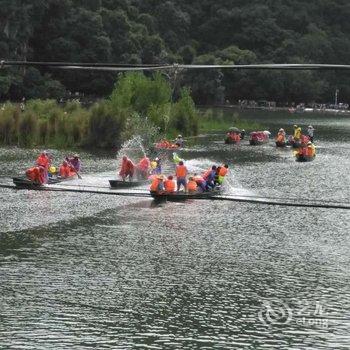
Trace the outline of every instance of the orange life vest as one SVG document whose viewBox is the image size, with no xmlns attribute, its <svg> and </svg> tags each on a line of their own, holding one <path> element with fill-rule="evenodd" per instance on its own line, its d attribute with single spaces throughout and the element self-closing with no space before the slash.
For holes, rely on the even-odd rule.
<svg viewBox="0 0 350 350">
<path fill-rule="evenodd" d="M 187 169 L 185 165 L 178 165 L 176 168 L 176 175 L 178 178 L 182 177 L 180 178 L 186 177 L 187 173 Z"/>
<path fill-rule="evenodd" d="M 167 179 L 167 180 L 164 181 L 164 187 L 166 192 L 171 193 L 175 191 L 175 182 L 172 180 Z"/>
<path fill-rule="evenodd" d="M 307 156 L 312 157 L 314 156 L 314 151 L 312 147 L 307 147 Z"/>
<path fill-rule="evenodd" d="M 195 181 L 191 180 L 190 180 L 187 185 L 187 187 L 188 191 L 193 192 L 197 190 L 197 183 Z"/>
<path fill-rule="evenodd" d="M 61 165 L 59 171 L 60 176 L 63 177 L 69 177 L 73 175 L 71 169 L 69 165 Z"/>
<path fill-rule="evenodd" d="M 278 142 L 282 142 L 280 143 L 284 142 L 284 135 L 279 133 L 277 136 L 276 141 Z"/>
<path fill-rule="evenodd" d="M 224 167 L 221 167 L 220 171 L 219 172 L 219 176 L 223 176 L 222 177 L 226 176 L 228 172 L 228 168 Z"/>
<path fill-rule="evenodd" d="M 150 188 L 150 191 L 154 192 L 158 191 L 158 188 L 160 181 L 156 176 L 152 181 Z"/>
</svg>

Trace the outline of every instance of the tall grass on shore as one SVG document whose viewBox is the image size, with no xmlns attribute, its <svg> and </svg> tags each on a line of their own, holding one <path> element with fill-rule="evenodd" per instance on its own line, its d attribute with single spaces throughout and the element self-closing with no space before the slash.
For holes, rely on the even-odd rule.
<svg viewBox="0 0 350 350">
<path fill-rule="evenodd" d="M 182 133 L 186 135 L 195 135 L 198 130 L 198 114 L 188 90 L 183 89 L 177 102 L 172 101 L 172 91 L 170 85 L 161 74 L 156 74 L 151 78 L 145 76 L 141 73 L 127 73 L 120 77 L 113 92 L 109 98 L 96 103 L 90 108 L 84 108 L 77 102 L 69 102 L 63 106 L 58 104 L 55 100 L 32 100 L 27 102 L 23 112 L 17 104 L 5 103 L 0 110 L 0 145 L 17 145 L 23 147 L 42 146 L 60 148 L 76 147 L 113 148 L 118 146 L 133 135 L 138 134 L 148 142 L 154 142 L 157 137 L 171 133 Z"/>
</svg>

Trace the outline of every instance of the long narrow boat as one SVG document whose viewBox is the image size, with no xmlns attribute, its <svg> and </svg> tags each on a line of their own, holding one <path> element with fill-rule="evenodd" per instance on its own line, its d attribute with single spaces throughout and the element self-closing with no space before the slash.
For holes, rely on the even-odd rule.
<svg viewBox="0 0 350 350">
<path fill-rule="evenodd" d="M 39 189 L 43 187 L 44 187 L 44 185 L 28 179 L 25 177 L 13 177 L 13 182 L 17 188 L 24 189 Z M 77 178 L 77 174 L 66 178 L 62 177 L 58 177 L 50 178 L 49 179 L 47 184 L 54 184 L 69 181 Z"/>
<path fill-rule="evenodd" d="M 149 181 L 148 180 L 132 181 L 113 180 L 109 180 L 110 186 L 112 188 L 128 188 L 142 186 L 149 183 Z"/>
<path fill-rule="evenodd" d="M 309 162 L 314 160 L 315 158 L 315 156 L 308 156 L 297 154 L 296 155 L 296 161 L 301 162 Z"/>
<path fill-rule="evenodd" d="M 203 192 L 187 193 L 183 192 L 165 193 L 157 193 L 151 192 L 151 195 L 155 200 L 160 201 L 182 201 L 190 199 L 208 199 L 216 196 L 221 194 L 223 190 L 219 187 L 216 188 L 207 192 Z"/>
</svg>

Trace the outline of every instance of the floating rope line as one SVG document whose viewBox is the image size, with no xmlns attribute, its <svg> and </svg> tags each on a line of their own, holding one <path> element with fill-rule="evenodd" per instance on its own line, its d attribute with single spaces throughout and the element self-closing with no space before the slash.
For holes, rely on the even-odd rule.
<svg viewBox="0 0 350 350">
<path fill-rule="evenodd" d="M 196 198 L 196 200 L 216 200 L 236 202 L 240 202 L 256 204 L 261 204 L 279 206 L 302 207 L 316 208 L 337 209 L 350 209 L 350 203 L 338 203 L 340 204 L 329 202 L 318 202 L 300 203 L 287 201 L 269 200 L 263 197 L 231 196 L 219 195 L 210 197 Z M 107 191 L 94 190 L 78 189 L 63 187 L 55 187 L 56 185 L 48 187 L 48 186 L 39 187 L 33 190 L 41 191 L 64 192 L 84 193 L 110 195 L 130 197 L 145 198 L 151 198 L 151 195 L 147 192 L 127 192 L 111 190 Z M 20 189 L 16 187 L 8 185 L 1 185 L 0 183 L 0 187 L 7 188 L 16 189 Z M 191 199 L 190 197 L 187 199 Z"/>
</svg>

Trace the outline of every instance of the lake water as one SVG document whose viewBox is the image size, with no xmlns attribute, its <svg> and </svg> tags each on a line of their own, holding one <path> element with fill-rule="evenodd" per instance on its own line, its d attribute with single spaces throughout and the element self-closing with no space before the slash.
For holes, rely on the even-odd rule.
<svg viewBox="0 0 350 350">
<path fill-rule="evenodd" d="M 157 204 L 148 198 L 124 197 L 85 193 L 20 191 L 0 188 L 0 349 L 237 349 L 348 349 L 350 345 L 350 238 L 350 218 L 348 210 L 290 207 L 220 201 L 193 201 Z M 244 142 L 239 146 L 223 145 L 224 133 L 198 137 L 193 145 L 180 152 L 191 172 L 201 171 L 216 163 L 228 162 L 231 170 L 226 186 L 226 193 L 287 199 L 350 202 L 350 118 L 340 116 L 255 112 L 243 112 L 243 117 L 260 122 L 274 133 L 282 126 L 291 132 L 293 124 L 314 125 L 318 157 L 311 163 L 296 163 L 290 149 L 276 149 L 272 143 L 254 147 Z M 83 180 L 73 182 L 79 187 L 108 189 L 108 179 L 115 177 L 117 164 L 116 155 L 81 153 L 84 163 Z M 2 184 L 11 183 L 10 177 L 32 164 L 40 150 L 0 149 L 0 180 Z M 60 159 L 66 154 L 54 150 L 55 159 Z M 166 170 L 171 173 L 173 165 L 167 163 Z M 146 193 L 147 187 L 137 190 Z"/>
</svg>

